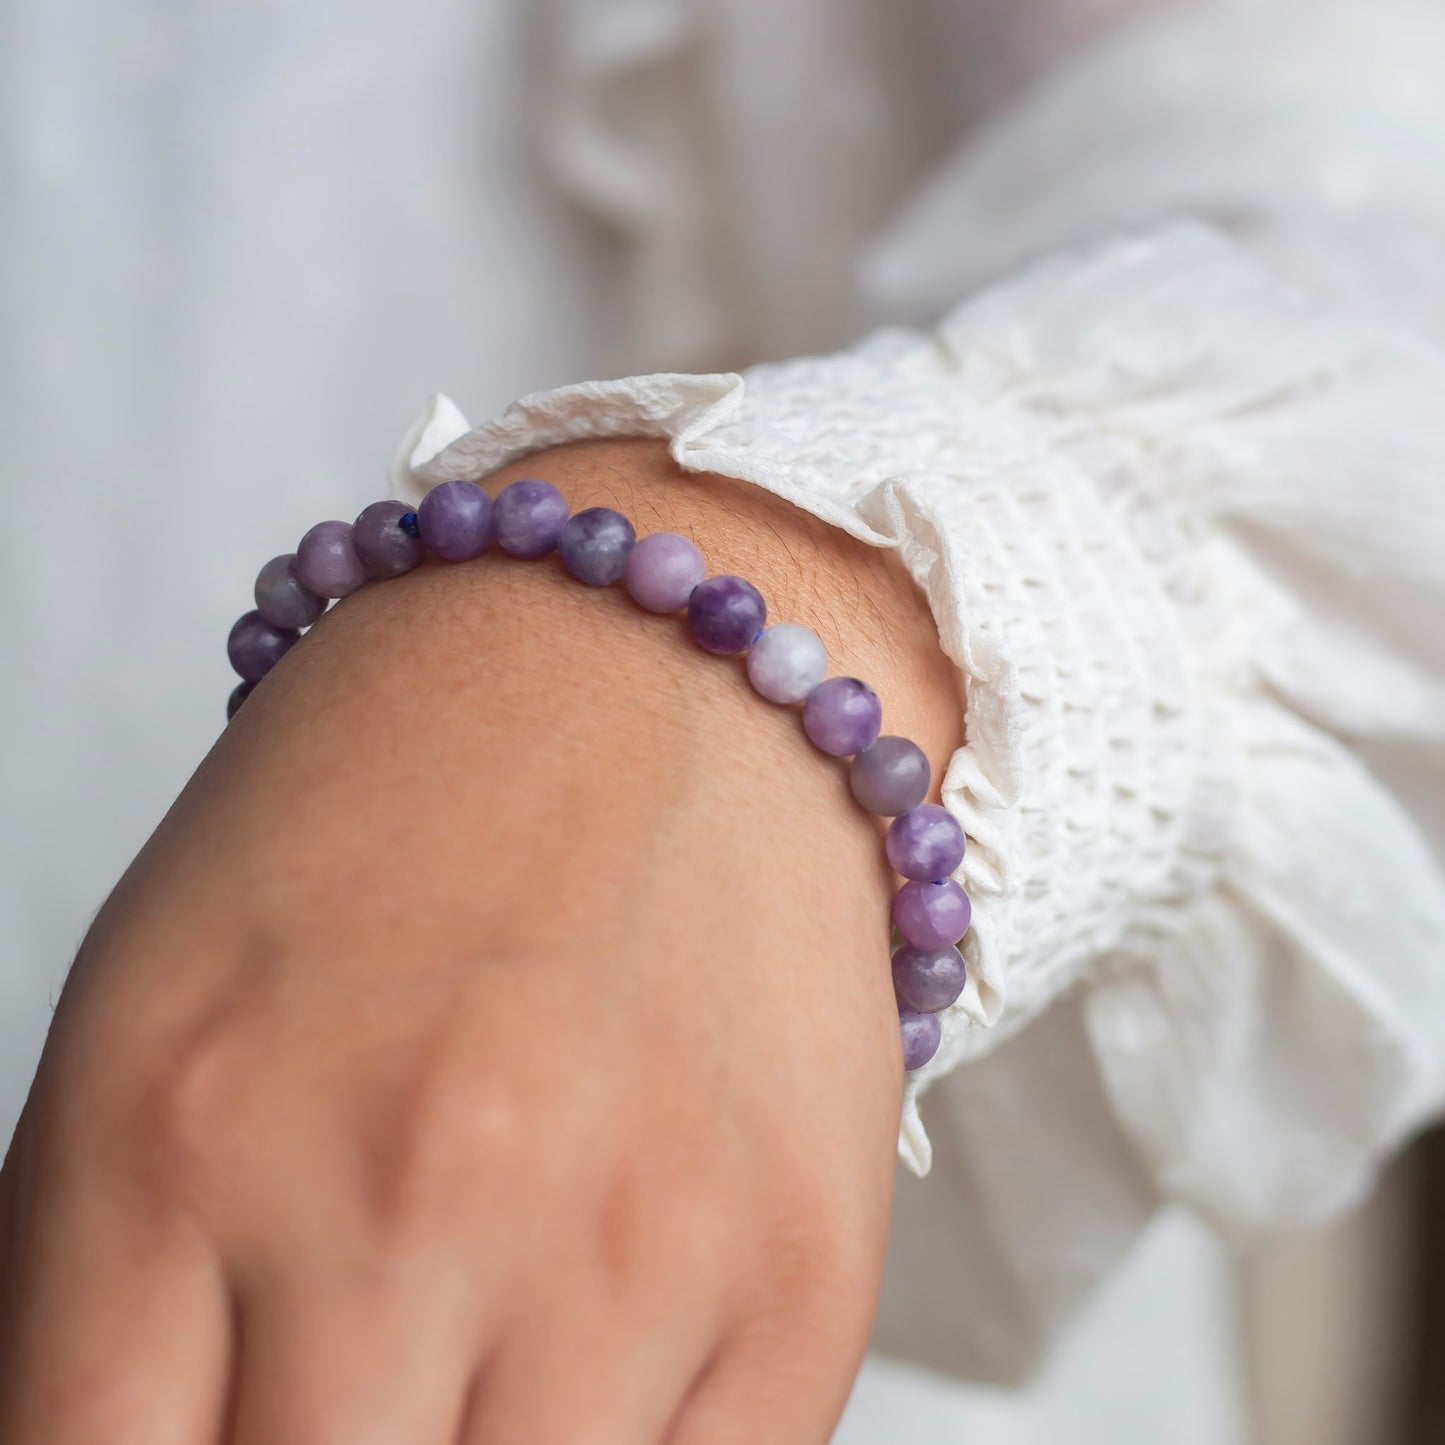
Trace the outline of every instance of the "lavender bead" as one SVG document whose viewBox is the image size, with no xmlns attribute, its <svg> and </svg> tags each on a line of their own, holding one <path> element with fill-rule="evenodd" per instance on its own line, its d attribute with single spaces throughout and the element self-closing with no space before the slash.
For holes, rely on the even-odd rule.
<svg viewBox="0 0 1445 1445">
<path fill-rule="evenodd" d="M 749 648 L 747 659 L 748 678 L 761 697 L 780 704 L 801 702 L 825 679 L 827 667 L 827 654 L 823 643 L 811 629 L 797 624 L 781 623 L 766 629 Z"/>
<path fill-rule="evenodd" d="M 527 478 L 512 482 L 499 493 L 492 507 L 492 521 L 499 546 L 509 555 L 524 559 L 537 559 L 553 551 L 569 515 L 568 504 L 560 492 L 550 484 L 539 479 Z"/>
<path fill-rule="evenodd" d="M 808 738 L 822 751 L 833 756 L 845 756 L 862 752 L 877 740 L 881 726 L 881 703 L 871 688 L 859 679 L 848 677 L 835 677 L 822 682 L 808 695 L 803 712 L 803 725 Z"/>
<path fill-rule="evenodd" d="M 766 604 L 757 590 L 743 578 L 727 575 L 708 577 L 694 589 L 688 602 L 687 621 L 692 638 L 705 650 L 715 654 L 736 654 L 745 651 L 763 629 L 766 621 Z"/>
<path fill-rule="evenodd" d="M 924 949 L 905 944 L 892 955 L 892 973 L 895 995 L 900 1005 L 924 1013 L 936 1012 L 954 1004 L 966 984 L 966 967 L 962 956 L 956 947 Z"/>
<path fill-rule="evenodd" d="M 244 681 L 237 685 L 228 698 L 227 707 L 227 719 L 228 723 L 232 720 L 242 704 L 254 689 L 257 684 L 253 681 Z"/>
<path fill-rule="evenodd" d="M 899 1009 L 899 1017 L 905 1070 L 910 1072 L 920 1068 L 935 1056 L 941 1041 L 942 1028 L 937 1014 L 918 1011 L 905 1007 Z"/>
<path fill-rule="evenodd" d="M 370 578 L 370 570 L 354 548 L 352 525 L 334 520 L 317 523 L 303 537 L 297 547 L 295 568 L 298 579 L 304 587 L 321 597 L 337 599 L 347 596 Z"/>
<path fill-rule="evenodd" d="M 965 851 L 965 838 L 961 826 L 945 808 L 931 804 L 924 804 L 899 815 L 889 827 L 885 845 L 888 858 L 894 870 L 906 878 L 922 882 L 931 882 L 951 876 L 961 864 Z"/>
<path fill-rule="evenodd" d="M 686 605 L 691 594 L 706 576 L 706 565 L 702 553 L 692 541 L 676 533 L 660 532 L 638 540 L 628 556 L 625 576 L 628 593 L 645 609 L 657 613 L 674 612 Z"/>
<path fill-rule="evenodd" d="M 360 513 L 353 525 L 353 546 L 374 577 L 392 578 L 412 570 L 424 559 L 426 549 L 419 537 L 403 527 L 402 520 L 414 510 L 401 501 L 387 500 L 371 504 Z"/>
<path fill-rule="evenodd" d="M 325 609 L 327 601 L 305 587 L 296 575 L 294 554 L 285 554 L 271 559 L 261 570 L 256 579 L 254 594 L 257 609 L 265 620 L 280 628 L 302 628 L 311 625 Z"/>
<path fill-rule="evenodd" d="M 294 629 L 277 628 L 257 611 L 251 611 L 239 618 L 231 630 L 227 645 L 229 659 L 236 672 L 248 682 L 262 678 L 298 639 L 300 634 Z"/>
<path fill-rule="evenodd" d="M 609 586 L 621 579 L 626 572 L 629 555 L 636 541 L 635 531 L 629 520 L 619 512 L 604 506 L 585 509 L 569 518 L 558 535 L 557 548 L 564 566 L 573 577 L 590 586 Z"/>
<path fill-rule="evenodd" d="M 931 771 L 926 755 L 913 741 L 902 737 L 883 736 L 854 758 L 850 767 L 850 786 L 857 801 L 871 812 L 889 817 L 903 813 L 919 805 L 927 795 L 931 779 Z"/>
<path fill-rule="evenodd" d="M 907 942 L 920 949 L 939 949 L 955 945 L 967 931 L 971 916 L 971 906 L 967 895 L 957 882 L 949 879 L 937 882 L 906 882 L 895 896 L 892 911 L 893 922 Z"/>
<path fill-rule="evenodd" d="M 418 509 L 418 526 L 421 539 L 434 554 L 443 560 L 455 562 L 470 560 L 485 551 L 493 539 L 492 498 L 481 487 L 470 481 L 457 480 L 438 484 L 425 495 Z"/>
</svg>

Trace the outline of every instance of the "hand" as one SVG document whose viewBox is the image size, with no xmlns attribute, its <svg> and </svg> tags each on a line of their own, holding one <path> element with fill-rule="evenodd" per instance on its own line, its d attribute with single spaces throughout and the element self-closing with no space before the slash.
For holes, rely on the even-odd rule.
<svg viewBox="0 0 1445 1445">
<path fill-rule="evenodd" d="M 0 1189 L 0 1439 L 8 1445 L 369 1445 L 823 1443 L 840 1413 L 870 1329 L 886 1234 L 902 1074 L 886 956 L 889 884 L 875 826 L 850 802 L 842 770 L 807 749 L 795 715 L 751 696 L 737 666 L 692 650 L 678 624 L 563 579 L 556 566 L 490 557 L 365 588 L 324 619 L 244 706 L 102 911 L 71 974 Z M 960 705 L 923 604 L 889 559 L 740 484 L 678 477 L 658 444 L 608 443 L 562 449 L 498 476 L 546 474 L 580 506 L 607 500 L 648 529 L 691 530 L 718 569 L 751 574 L 782 617 L 818 626 L 839 664 L 876 680 L 893 728 L 913 732 L 938 765 L 961 734 Z"/>
</svg>

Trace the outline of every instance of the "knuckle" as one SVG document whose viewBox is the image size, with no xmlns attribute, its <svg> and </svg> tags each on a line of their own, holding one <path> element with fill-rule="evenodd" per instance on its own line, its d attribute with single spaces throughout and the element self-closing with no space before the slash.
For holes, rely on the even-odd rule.
<svg viewBox="0 0 1445 1445">
<path fill-rule="evenodd" d="M 159 1058 L 139 1072 L 130 1090 L 118 1102 L 128 1115 L 128 1128 L 123 1130 L 132 1167 L 155 1191 L 172 1192 L 181 1184 L 187 1193 L 203 1193 L 220 1184 L 221 1172 L 248 1141 L 247 1108 L 253 1086 L 243 1057 L 228 1027 L 199 1027 L 164 1050 Z"/>
<path fill-rule="evenodd" d="M 787 1331 L 805 1331 L 812 1337 L 866 1335 L 871 1323 L 881 1269 L 881 1252 L 851 1218 L 830 1199 L 799 1199 L 774 1217 L 763 1248 L 763 1316 Z"/>
<path fill-rule="evenodd" d="M 718 1253 L 719 1235 L 732 1235 L 742 1202 L 736 1186 L 709 1145 L 712 1137 L 704 1110 L 685 1099 L 674 1099 L 664 1112 L 643 1106 L 631 1127 L 623 1129 L 606 1154 L 602 1174 L 593 1195 L 592 1250 L 603 1286 L 616 1297 L 635 1293 L 661 1274 L 669 1274 L 669 1288 L 675 1287 L 674 1269 L 706 1274 L 704 1260 Z"/>
<path fill-rule="evenodd" d="M 594 1248 L 603 1290 L 614 1297 L 626 1292 L 629 1281 L 635 1278 L 639 1266 L 651 1253 L 657 1238 L 654 1225 L 655 1203 L 650 1208 L 639 1171 L 627 1163 L 613 1170 L 601 1191 L 594 1222 Z"/>
<path fill-rule="evenodd" d="M 102 1169 L 147 1185 L 173 1175 L 182 1161 L 196 1158 L 215 1141 L 214 1122 L 198 1117 L 206 1112 L 198 1096 L 210 1091 L 210 1067 L 189 1050 L 168 1050 L 143 1060 L 115 1049 L 81 1059 L 56 1082 L 56 1126 Z"/>
<path fill-rule="evenodd" d="M 535 1135 L 526 1102 L 516 1080 L 485 1050 L 444 1041 L 417 1049 L 398 1071 L 379 1079 L 364 1113 L 370 1121 L 365 1149 L 364 1195 L 371 1228 L 378 1240 L 404 1246 L 469 1216 L 490 1214 L 514 1190 L 516 1178 L 534 1167 Z"/>
</svg>

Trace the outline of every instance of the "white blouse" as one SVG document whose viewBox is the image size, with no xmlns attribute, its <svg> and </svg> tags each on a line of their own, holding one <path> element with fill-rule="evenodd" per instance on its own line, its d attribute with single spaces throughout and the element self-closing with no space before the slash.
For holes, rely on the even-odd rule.
<svg viewBox="0 0 1445 1445">
<path fill-rule="evenodd" d="M 899 1153 L 929 1184 L 902 1188 L 880 1343 L 945 1368 L 1016 1376 L 1163 1201 L 1184 1201 L 1245 1244 L 1329 1215 L 1360 1195 L 1379 1159 L 1445 1100 L 1445 355 L 1442 330 L 1440 267 L 1445 100 L 1429 59 L 1445 54 L 1445 20 L 1421 6 L 1398 7 L 1419 48 L 1376 45 L 1379 8 L 1311 3 L 1308 28 L 1293 6 L 1201 6 L 1123 34 L 1051 77 L 962 152 L 867 263 L 874 290 L 902 313 L 1054 248 L 921 330 L 883 329 L 847 351 L 720 374 L 643 376 L 537 393 L 477 430 L 438 397 L 403 442 L 397 476 L 405 486 L 472 477 L 558 441 L 623 434 L 667 437 L 679 466 L 755 482 L 872 545 L 896 548 L 929 601 L 967 702 L 967 732 L 948 767 L 942 795 L 970 838 L 960 877 L 975 902 L 966 994 L 945 1016 L 940 1054 L 907 1083 Z"/>
</svg>

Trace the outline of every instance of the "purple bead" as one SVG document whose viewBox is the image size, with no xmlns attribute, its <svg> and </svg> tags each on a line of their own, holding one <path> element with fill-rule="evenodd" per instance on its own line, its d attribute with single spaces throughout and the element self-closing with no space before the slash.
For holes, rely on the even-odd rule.
<svg viewBox="0 0 1445 1445">
<path fill-rule="evenodd" d="M 384 579 L 399 576 L 415 568 L 425 557 L 425 544 L 403 526 L 402 519 L 413 514 L 413 509 L 401 501 L 386 500 L 371 504 L 360 513 L 353 525 L 353 545 L 373 576 Z"/>
<path fill-rule="evenodd" d="M 227 704 L 227 719 L 228 723 L 232 720 L 242 704 L 254 689 L 257 684 L 253 681 L 244 681 L 237 685 L 230 695 Z"/>
<path fill-rule="evenodd" d="M 645 609 L 657 613 L 675 612 L 686 605 L 691 594 L 706 576 L 706 564 L 702 553 L 692 541 L 676 533 L 662 532 L 649 535 L 636 542 L 628 557 L 625 576 L 627 589 L 634 600 Z"/>
<path fill-rule="evenodd" d="M 526 559 L 540 558 L 553 551 L 569 515 L 568 503 L 554 486 L 542 480 L 527 478 L 512 482 L 500 492 L 493 505 L 492 521 L 497 541 L 502 550 L 514 557 Z"/>
<path fill-rule="evenodd" d="M 862 752 L 876 741 L 880 732 L 882 713 L 880 701 L 871 688 L 859 679 L 848 677 L 836 677 L 823 681 L 808 695 L 803 712 L 803 725 L 808 738 L 822 751 L 833 756 L 845 756 Z"/>
<path fill-rule="evenodd" d="M 955 945 L 967 931 L 971 916 L 971 905 L 966 893 L 956 881 L 948 879 L 937 882 L 909 881 L 902 886 L 895 897 L 892 909 L 893 922 L 907 942 L 920 949 L 939 949 Z"/>
<path fill-rule="evenodd" d="M 235 671 L 245 680 L 254 681 L 263 677 L 299 638 L 300 633 L 293 629 L 279 628 L 269 622 L 257 611 L 251 611 L 239 618 L 231 630 L 227 645 L 228 656 Z"/>
<path fill-rule="evenodd" d="M 295 566 L 296 575 L 304 587 L 320 597 L 338 599 L 349 595 L 369 579 L 371 573 L 353 545 L 353 530 L 350 524 L 334 520 L 317 523 L 303 537 L 297 547 Z"/>
<path fill-rule="evenodd" d="M 609 586 L 621 579 L 627 569 L 629 555 L 636 541 L 635 529 L 627 518 L 615 510 L 601 506 L 584 509 L 569 518 L 558 535 L 557 546 L 564 567 L 576 579 L 590 586 Z"/>
<path fill-rule="evenodd" d="M 739 576 L 721 575 L 708 578 L 695 586 L 687 605 L 687 623 L 693 639 L 706 651 L 716 654 L 736 654 L 745 651 L 764 628 L 766 620 L 766 604 L 757 589 Z"/>
<path fill-rule="evenodd" d="M 802 701 L 824 680 L 827 669 L 827 656 L 824 644 L 811 629 L 797 624 L 781 623 L 765 629 L 749 649 L 746 663 L 749 680 L 760 696 L 777 703 L 788 704 Z"/>
<path fill-rule="evenodd" d="M 913 1071 L 920 1068 L 931 1060 L 939 1048 L 942 1032 L 941 1024 L 937 1014 L 917 1011 L 907 1007 L 899 1008 L 899 1015 L 905 1071 Z"/>
<path fill-rule="evenodd" d="M 891 866 L 904 877 L 922 882 L 931 882 L 952 876 L 962 862 L 965 851 L 965 836 L 956 819 L 945 808 L 932 804 L 924 804 L 899 815 L 888 829 L 885 847 Z"/>
<path fill-rule="evenodd" d="M 850 766 L 850 784 L 856 800 L 871 812 L 884 816 L 898 815 L 918 806 L 927 795 L 931 779 L 931 771 L 926 755 L 913 741 L 902 737 L 882 736 L 854 758 Z"/>
<path fill-rule="evenodd" d="M 956 947 L 924 949 L 905 944 L 892 955 L 892 973 L 895 995 L 900 1005 L 924 1013 L 936 1012 L 952 1005 L 961 994 L 966 982 L 966 968 L 962 955 Z"/>
<path fill-rule="evenodd" d="M 256 580 L 254 594 L 257 609 L 267 621 L 280 628 L 302 628 L 311 625 L 325 609 L 326 601 L 305 587 L 296 575 L 294 554 L 285 554 L 271 559 L 261 570 Z"/>
<path fill-rule="evenodd" d="M 485 551 L 493 539 L 492 500 L 488 493 L 474 482 L 457 480 L 438 484 L 425 495 L 418 509 L 418 525 L 421 539 L 438 558 L 454 562 L 470 560 Z"/>
</svg>

